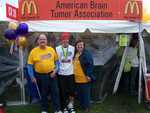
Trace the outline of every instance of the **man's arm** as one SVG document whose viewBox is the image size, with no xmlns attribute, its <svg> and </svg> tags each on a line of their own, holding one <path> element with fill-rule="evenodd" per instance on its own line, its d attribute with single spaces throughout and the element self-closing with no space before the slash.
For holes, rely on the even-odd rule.
<svg viewBox="0 0 150 113">
<path fill-rule="evenodd" d="M 29 64 L 27 64 L 27 69 L 28 73 L 31 78 L 34 77 L 33 65 Z"/>
<path fill-rule="evenodd" d="M 27 70 L 28 74 L 30 77 L 33 83 L 36 83 L 36 79 L 34 75 L 34 71 L 33 66 L 32 64 L 27 64 Z"/>
</svg>

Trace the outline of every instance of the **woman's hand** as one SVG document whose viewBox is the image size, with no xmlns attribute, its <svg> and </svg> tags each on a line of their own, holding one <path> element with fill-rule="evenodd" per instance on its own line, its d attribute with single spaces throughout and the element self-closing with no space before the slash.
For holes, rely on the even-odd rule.
<svg viewBox="0 0 150 113">
<path fill-rule="evenodd" d="M 34 77 L 31 78 L 32 82 L 36 84 L 37 82 L 36 78 Z"/>
<path fill-rule="evenodd" d="M 88 75 L 87 78 L 88 82 L 91 82 L 91 79 Z"/>
<path fill-rule="evenodd" d="M 55 78 L 56 76 L 56 70 L 55 70 L 50 74 L 51 78 Z"/>
</svg>

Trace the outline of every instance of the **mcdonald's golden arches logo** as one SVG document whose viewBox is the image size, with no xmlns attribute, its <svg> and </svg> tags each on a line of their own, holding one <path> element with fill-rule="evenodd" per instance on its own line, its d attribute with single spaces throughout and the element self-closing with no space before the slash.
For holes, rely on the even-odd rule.
<svg viewBox="0 0 150 113">
<path fill-rule="evenodd" d="M 136 0 L 130 0 L 126 3 L 125 8 L 124 14 L 126 15 L 130 13 L 134 15 L 137 14 L 135 15 L 140 15 L 140 11 L 138 3 Z"/>
<path fill-rule="evenodd" d="M 38 13 L 37 3 L 36 5 L 34 0 L 27 0 L 29 1 L 25 0 L 24 0 L 22 4 L 21 15 L 24 16 L 26 15 L 24 14 L 28 14 L 28 16 L 31 16 L 39 14 Z"/>
</svg>

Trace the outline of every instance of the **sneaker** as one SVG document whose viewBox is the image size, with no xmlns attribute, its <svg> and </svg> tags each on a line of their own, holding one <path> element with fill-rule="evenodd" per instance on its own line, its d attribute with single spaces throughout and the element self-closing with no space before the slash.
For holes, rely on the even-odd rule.
<svg viewBox="0 0 150 113">
<path fill-rule="evenodd" d="M 43 111 L 40 113 L 47 113 L 49 112 Z"/>
<path fill-rule="evenodd" d="M 74 109 L 74 107 L 72 103 L 70 102 L 67 106 L 69 111 L 71 112 L 69 113 L 76 113 Z"/>
<path fill-rule="evenodd" d="M 57 112 L 53 112 L 56 113 L 63 113 L 60 111 L 55 111 Z"/>
<path fill-rule="evenodd" d="M 70 102 L 67 106 L 68 110 L 69 109 L 73 108 L 73 104 Z"/>
<path fill-rule="evenodd" d="M 70 113 L 76 113 L 74 109 L 75 108 L 71 108 L 70 110 L 69 108 Z"/>
<path fill-rule="evenodd" d="M 64 113 L 69 113 L 67 109 L 65 108 L 63 112 Z"/>
</svg>

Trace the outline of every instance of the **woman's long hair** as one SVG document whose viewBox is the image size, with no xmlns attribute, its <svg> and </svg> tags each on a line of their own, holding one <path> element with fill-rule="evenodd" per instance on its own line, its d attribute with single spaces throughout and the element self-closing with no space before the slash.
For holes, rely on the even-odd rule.
<svg viewBox="0 0 150 113">
<path fill-rule="evenodd" d="M 137 47 L 138 41 L 138 33 L 133 33 L 132 36 L 131 43 L 130 41 L 129 47 L 133 47 L 133 48 Z"/>
<path fill-rule="evenodd" d="M 84 46 L 84 50 L 85 48 L 85 44 L 83 40 L 82 39 L 78 39 L 75 43 L 74 48 L 75 46 L 75 54 L 73 55 L 76 55 L 77 51 L 76 47 L 78 43 L 83 42 Z"/>
</svg>

